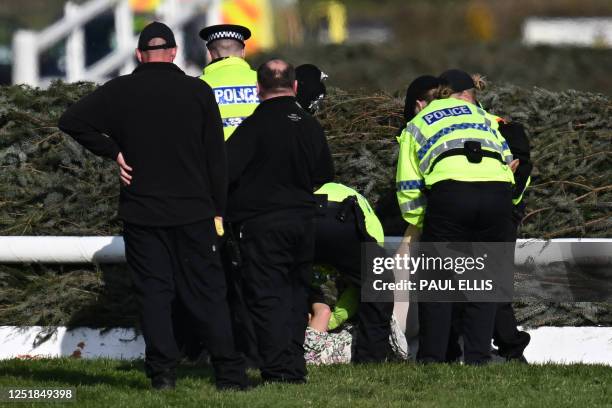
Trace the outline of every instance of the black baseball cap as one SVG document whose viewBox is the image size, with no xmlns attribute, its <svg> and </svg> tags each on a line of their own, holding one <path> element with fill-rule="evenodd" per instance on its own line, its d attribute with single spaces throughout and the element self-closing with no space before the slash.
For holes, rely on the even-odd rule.
<svg viewBox="0 0 612 408">
<path fill-rule="evenodd" d="M 240 25 L 228 24 L 220 24 L 207 27 L 201 30 L 199 34 L 202 39 L 209 43 L 216 40 L 223 39 L 230 39 L 238 41 L 244 45 L 244 41 L 248 40 L 251 36 L 251 31 L 246 27 Z"/>
<path fill-rule="evenodd" d="M 436 88 L 440 85 L 440 79 L 431 75 L 422 75 L 413 80 L 407 88 L 404 107 L 404 117 L 407 123 L 415 116 L 415 109 L 417 100 L 421 99 L 426 93 L 426 92 Z"/>
<path fill-rule="evenodd" d="M 461 92 L 465 90 L 475 88 L 475 84 L 471 76 L 467 72 L 457 69 L 451 69 L 442 73 L 439 78 L 443 81 L 449 85 L 454 92 Z"/>
<path fill-rule="evenodd" d="M 171 29 L 165 24 L 156 21 L 149 24 L 144 28 L 140 34 L 138 42 L 138 49 L 141 51 L 146 51 L 160 49 L 167 49 L 176 47 L 175 37 Z M 165 40 L 165 44 L 156 45 L 150 46 L 149 43 L 153 38 L 161 38 Z"/>
</svg>

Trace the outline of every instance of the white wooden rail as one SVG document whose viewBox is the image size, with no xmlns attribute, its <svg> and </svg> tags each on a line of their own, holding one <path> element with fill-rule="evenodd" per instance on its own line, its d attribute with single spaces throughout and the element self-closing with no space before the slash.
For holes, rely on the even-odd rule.
<svg viewBox="0 0 612 408">
<path fill-rule="evenodd" d="M 33 86 L 45 86 L 51 78 L 41 78 L 39 71 L 39 55 L 59 42 L 66 40 L 66 75 L 63 79 L 69 82 L 84 80 L 98 82 L 108 79 L 111 73 L 118 70 L 122 74 L 130 72 L 134 67 L 133 53 L 138 38 L 133 34 L 133 15 L 128 0 L 91 0 L 80 6 L 68 1 L 65 6 L 63 18 L 42 31 L 18 30 L 13 37 L 13 66 L 12 83 L 17 84 L 27 84 Z M 184 65 L 183 44 L 183 26 L 200 13 L 207 13 L 207 24 L 217 24 L 220 20 L 220 0 L 164 0 L 156 11 L 156 18 L 170 26 L 174 30 L 179 49 L 176 64 Z M 86 46 L 84 32 L 84 25 L 111 9 L 114 15 L 116 47 L 112 52 L 90 66 L 86 66 L 85 61 Z"/>
<path fill-rule="evenodd" d="M 612 17 L 556 18 L 549 18 L 531 17 L 526 19 L 523 25 L 523 42 L 527 45 L 579 46 L 584 47 L 612 48 Z"/>
</svg>

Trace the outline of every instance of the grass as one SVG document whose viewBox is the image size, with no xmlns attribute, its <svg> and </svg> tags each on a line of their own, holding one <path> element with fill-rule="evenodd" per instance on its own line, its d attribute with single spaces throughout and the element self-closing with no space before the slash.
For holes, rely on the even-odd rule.
<svg viewBox="0 0 612 408">
<path fill-rule="evenodd" d="M 77 403 L 69 406 L 98 407 L 247 407 L 251 408 L 266 407 L 468 407 L 608 407 L 612 406 L 612 368 L 592 365 L 546 366 L 527 366 L 516 364 L 506 364 L 483 367 L 468 367 L 456 365 L 423 365 L 392 363 L 378 365 L 310 367 L 308 385 L 261 384 L 249 392 L 217 392 L 213 386 L 211 370 L 205 367 L 184 366 L 180 368 L 176 391 L 156 392 L 151 390 L 144 374 L 142 362 L 125 362 L 114 360 L 53 359 L 28 361 L 20 360 L 0 361 L 0 388 L 14 387 L 43 388 L 74 387 L 77 394 Z M 47 405 L 44 402 L 18 403 L 19 407 Z M 253 379 L 257 382 L 258 376 L 253 372 Z M 1 406 L 16 406 L 6 402 Z M 47 403 L 55 407 L 63 404 Z"/>
</svg>

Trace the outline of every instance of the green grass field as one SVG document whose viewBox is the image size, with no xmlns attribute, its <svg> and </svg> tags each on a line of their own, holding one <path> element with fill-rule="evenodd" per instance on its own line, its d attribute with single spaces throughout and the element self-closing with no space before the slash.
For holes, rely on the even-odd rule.
<svg viewBox="0 0 612 408">
<path fill-rule="evenodd" d="M 456 365 L 437 365 L 423 366 L 412 364 L 393 363 L 378 365 L 311 367 L 309 371 L 309 383 L 305 385 L 260 385 L 248 392 L 217 392 L 212 383 L 210 369 L 190 366 L 180 367 L 176 391 L 153 392 L 142 370 L 142 362 L 125 362 L 110 360 L 55 359 L 30 361 L 12 360 L 0 362 L 0 388 L 51 388 L 72 387 L 76 389 L 77 403 L 69 406 L 102 407 L 324 407 L 554 407 L 612 407 L 612 367 L 576 365 L 566 366 L 527 366 L 516 364 L 504 364 L 485 367 L 467 367 Z M 45 406 L 41 402 L 24 403 L 2 402 L 1 406 Z M 258 375 L 253 371 L 253 381 L 258 382 Z M 47 403 L 52 407 L 64 404 Z"/>
</svg>

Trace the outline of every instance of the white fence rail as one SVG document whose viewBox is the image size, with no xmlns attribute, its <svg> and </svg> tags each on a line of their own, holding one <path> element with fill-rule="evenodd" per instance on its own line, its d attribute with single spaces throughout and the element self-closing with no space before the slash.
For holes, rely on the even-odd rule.
<svg viewBox="0 0 612 408">
<path fill-rule="evenodd" d="M 612 48 L 612 17 L 557 18 L 545 18 L 534 17 L 526 19 L 523 28 L 523 42 L 528 45 L 563 45 L 608 48 Z"/>
<path fill-rule="evenodd" d="M 66 39 L 66 75 L 63 79 L 69 82 L 84 80 L 98 82 L 106 80 L 112 72 L 118 71 L 122 74 L 130 72 L 134 67 L 133 53 L 138 38 L 133 34 L 133 16 L 128 0 L 91 0 L 81 6 L 67 1 L 64 11 L 64 17 L 59 21 L 39 32 L 24 30 L 17 31 L 13 38 L 13 66 L 12 83 L 17 84 L 26 84 L 34 86 L 41 86 L 49 82 L 49 78 L 41 78 L 39 70 L 39 56 L 44 52 L 58 43 Z M 184 65 L 183 42 L 183 28 L 188 22 L 201 13 L 206 13 L 208 25 L 220 22 L 220 0 L 164 0 L 156 11 L 156 18 L 170 26 L 174 30 L 179 49 L 176 64 Z M 85 65 L 86 48 L 84 30 L 85 24 L 109 11 L 113 12 L 115 25 L 116 47 L 112 52 L 90 66 Z"/>
<path fill-rule="evenodd" d="M 61 264 L 80 263 L 120 263 L 125 262 L 125 253 L 123 237 L 119 236 L 8 236 L 0 236 L 0 263 L 57 263 Z M 516 246 L 515 259 L 516 264 L 523 264 L 531 260 L 537 264 L 548 264 L 554 262 L 567 262 L 574 264 L 612 265 L 612 239 L 594 238 L 565 238 L 548 241 L 529 239 L 519 239 Z M 399 242 L 402 237 L 387 237 L 389 241 Z M 551 243 L 564 243 L 564 245 L 548 245 Z"/>
</svg>

